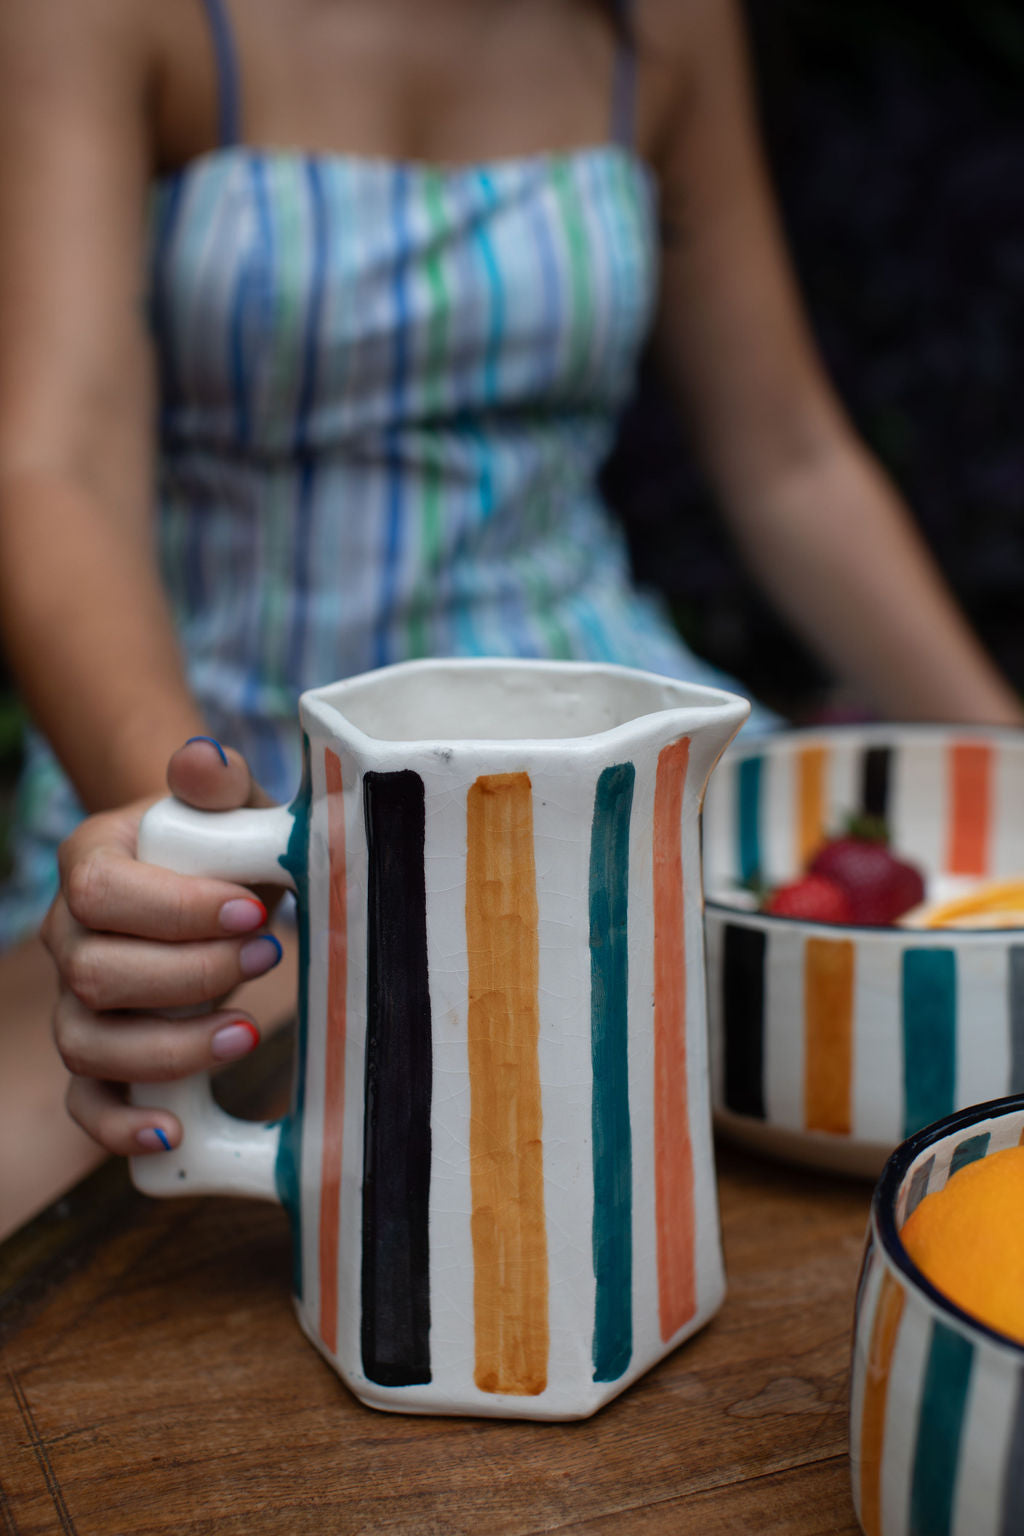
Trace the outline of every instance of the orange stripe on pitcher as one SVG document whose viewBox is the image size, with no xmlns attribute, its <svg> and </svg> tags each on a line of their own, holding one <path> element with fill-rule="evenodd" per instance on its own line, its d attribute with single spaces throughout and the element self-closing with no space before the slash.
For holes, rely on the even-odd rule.
<svg viewBox="0 0 1024 1536">
<path fill-rule="evenodd" d="M 854 977 L 854 944 L 846 940 L 836 941 L 812 938 L 806 942 L 804 958 L 805 1018 L 805 1124 L 807 1129 L 848 1135 L 852 1127 L 852 1057 Z"/>
<path fill-rule="evenodd" d="M 825 818 L 825 788 L 827 753 L 824 747 L 804 747 L 796 753 L 796 814 L 794 819 L 797 843 L 794 868 L 801 871 L 824 841 L 826 833 Z"/>
<path fill-rule="evenodd" d="M 978 742 L 961 742 L 951 745 L 949 765 L 950 797 L 950 820 L 947 865 L 948 873 L 969 876 L 982 876 L 988 873 L 991 814 L 993 753 L 990 744 Z"/>
<path fill-rule="evenodd" d="M 860 1483 L 860 1518 L 865 1536 L 881 1536 L 881 1479 L 888 1381 L 904 1304 L 904 1291 L 886 1270 L 882 1279 L 873 1322 L 866 1364 L 861 1420 L 860 1449 L 861 1472 Z"/>
<path fill-rule="evenodd" d="M 468 1043 L 470 1098 L 471 1233 L 474 1265 L 475 1381 L 480 1391 L 535 1396 L 546 1388 L 549 1340 L 547 1251 L 542 1158 L 542 1114 L 539 1064 L 538 919 L 530 778 L 524 772 L 480 776 L 468 792 L 467 807 L 466 929 L 469 966 Z"/>
<path fill-rule="evenodd" d="M 319 1236 L 319 1268 L 320 1334 L 328 1351 L 337 1353 L 339 1223 L 344 1113 L 347 965 L 346 851 L 342 776 L 340 761 L 332 751 L 325 749 L 326 804 L 329 848 L 329 921 L 326 1036 L 324 1060 L 324 1124 L 323 1129 Z"/>
<path fill-rule="evenodd" d="M 665 1341 L 693 1317 L 696 1310 L 694 1173 L 688 1111 L 686 1039 L 686 959 L 681 831 L 683 800 L 689 756 L 689 738 L 684 738 L 659 752 L 656 776 L 653 837 L 654 958 L 654 1099 L 655 1179 L 660 1331 Z"/>
</svg>

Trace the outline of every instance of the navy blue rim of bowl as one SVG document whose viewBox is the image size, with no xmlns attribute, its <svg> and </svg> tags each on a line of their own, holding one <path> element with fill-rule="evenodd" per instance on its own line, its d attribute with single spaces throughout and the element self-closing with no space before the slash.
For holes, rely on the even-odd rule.
<svg viewBox="0 0 1024 1536">
<path fill-rule="evenodd" d="M 956 1319 L 974 1332 L 1024 1356 L 1024 1344 L 979 1320 L 975 1315 L 964 1310 L 931 1283 L 909 1256 L 897 1231 L 894 1213 L 896 1199 L 901 1184 L 914 1160 L 930 1146 L 986 1120 L 998 1118 L 1003 1112 L 1016 1111 L 1024 1112 L 1024 1094 L 1016 1094 L 965 1108 L 917 1132 L 901 1144 L 890 1156 L 874 1191 L 871 1210 L 871 1219 L 884 1252 L 897 1269 L 943 1312 Z"/>
</svg>

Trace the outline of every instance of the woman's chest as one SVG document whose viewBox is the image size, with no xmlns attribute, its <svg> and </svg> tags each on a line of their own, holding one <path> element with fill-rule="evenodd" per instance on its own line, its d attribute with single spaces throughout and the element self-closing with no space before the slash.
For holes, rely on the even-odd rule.
<svg viewBox="0 0 1024 1536">
<path fill-rule="evenodd" d="M 635 357 L 650 317 L 655 279 L 655 191 L 650 177 L 631 153 L 611 144 L 562 156 L 542 156 L 451 170 L 353 157 L 218 151 L 162 184 L 154 201 L 151 258 L 152 316 L 164 367 L 164 411 L 185 433 L 211 431 L 274 448 L 304 435 L 312 447 L 352 433 L 448 418 L 467 412 L 615 406 L 631 380 Z"/>
</svg>

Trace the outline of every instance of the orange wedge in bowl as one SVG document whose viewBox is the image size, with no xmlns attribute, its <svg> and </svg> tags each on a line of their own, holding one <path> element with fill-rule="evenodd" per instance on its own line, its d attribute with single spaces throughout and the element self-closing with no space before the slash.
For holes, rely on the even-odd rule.
<svg viewBox="0 0 1024 1536">
<path fill-rule="evenodd" d="M 949 900 L 923 904 L 906 913 L 901 920 L 902 925 L 917 928 L 1024 928 L 1024 878 L 1012 878 L 1003 880 L 987 882 Z"/>
</svg>

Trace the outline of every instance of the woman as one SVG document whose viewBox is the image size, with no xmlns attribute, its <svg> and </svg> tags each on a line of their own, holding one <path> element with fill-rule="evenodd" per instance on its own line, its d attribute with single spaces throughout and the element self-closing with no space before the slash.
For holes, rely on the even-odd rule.
<svg viewBox="0 0 1024 1536">
<path fill-rule="evenodd" d="M 409 655 L 457 651 L 602 657 L 695 678 L 706 675 L 653 600 L 632 590 L 622 543 L 593 485 L 648 322 L 735 539 L 771 597 L 827 663 L 893 716 L 1021 722 L 1020 705 L 969 634 L 893 491 L 853 434 L 823 375 L 793 291 L 756 141 L 736 0 L 430 0 L 362 0 L 10 0 L 0 42 L 0 608 L 11 665 L 49 749 L 33 744 L 19 838 L 23 920 L 62 836 L 61 885 L 44 930 L 60 978 L 55 1037 L 72 1076 L 67 1105 L 87 1136 L 111 1152 L 157 1151 L 181 1136 L 173 1115 L 126 1106 L 119 1081 L 181 1075 L 251 1047 L 257 1029 L 238 1008 L 171 1023 L 150 1012 L 218 997 L 277 958 L 251 892 L 144 868 L 132 858 L 140 809 L 166 788 L 212 809 L 257 798 L 248 770 L 278 799 L 297 785 L 294 698 L 301 687 Z M 41 1036 L 39 948 L 31 943 L 6 961 L 27 992 L 7 1040 Z"/>
</svg>

